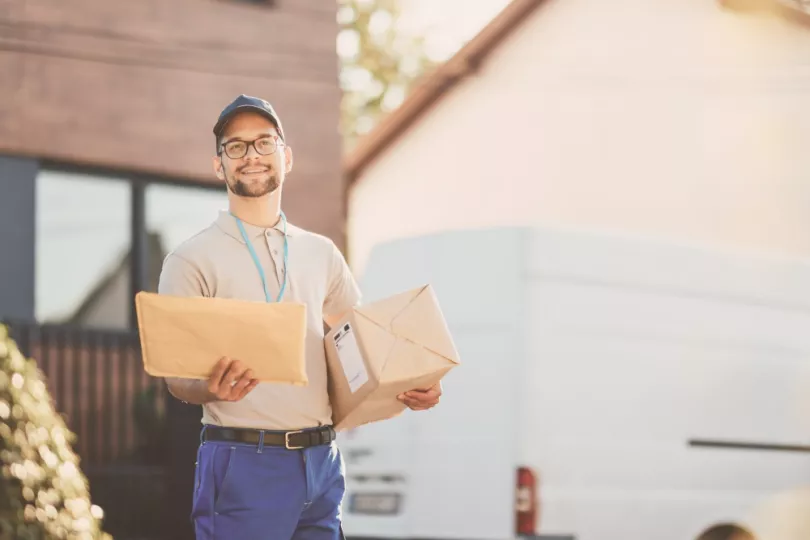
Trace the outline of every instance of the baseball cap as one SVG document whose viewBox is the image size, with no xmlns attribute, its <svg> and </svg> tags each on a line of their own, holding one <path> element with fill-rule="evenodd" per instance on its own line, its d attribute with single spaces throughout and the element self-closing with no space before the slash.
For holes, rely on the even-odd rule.
<svg viewBox="0 0 810 540">
<path fill-rule="evenodd" d="M 281 122 L 277 114 L 269 102 L 263 99 L 243 94 L 235 99 L 223 109 L 213 129 L 216 140 L 218 140 L 225 128 L 229 120 L 237 113 L 248 111 L 259 113 L 273 122 L 277 129 L 282 140 L 286 140 L 285 139 Z"/>
</svg>

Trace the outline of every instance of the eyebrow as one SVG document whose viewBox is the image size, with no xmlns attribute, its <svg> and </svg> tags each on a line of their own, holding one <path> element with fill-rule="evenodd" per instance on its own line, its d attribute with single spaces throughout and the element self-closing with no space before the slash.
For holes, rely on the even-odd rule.
<svg viewBox="0 0 810 540">
<path fill-rule="evenodd" d="M 248 142 L 247 140 L 239 137 L 232 137 L 227 139 L 226 139 L 221 142 L 222 145 L 228 144 L 228 143 L 237 141 L 244 142 Z M 255 138 L 254 140 L 265 138 L 274 137 L 279 137 L 278 135 L 270 132 L 264 133 Z"/>
</svg>

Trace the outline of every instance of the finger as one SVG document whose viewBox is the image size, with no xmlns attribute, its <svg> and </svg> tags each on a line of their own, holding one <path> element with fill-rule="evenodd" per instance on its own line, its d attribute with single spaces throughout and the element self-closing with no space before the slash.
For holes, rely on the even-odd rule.
<svg viewBox="0 0 810 540">
<path fill-rule="evenodd" d="M 423 406 L 432 406 L 438 404 L 439 400 L 439 396 L 435 396 L 431 397 L 423 397 L 422 399 L 414 400 L 418 403 Z"/>
<path fill-rule="evenodd" d="M 419 389 L 403 392 L 396 397 L 401 401 L 404 399 L 411 399 L 421 401 L 429 401 L 439 399 L 440 393 L 434 390 L 427 389 L 425 390 L 417 390 Z"/>
<path fill-rule="evenodd" d="M 254 379 L 252 370 L 247 369 L 230 389 L 231 396 L 235 398 L 240 396 L 242 392 Z"/>
<path fill-rule="evenodd" d="M 222 381 L 222 385 L 229 391 L 235 385 L 248 369 L 248 367 L 238 360 L 234 360 L 225 374 Z"/>
<path fill-rule="evenodd" d="M 208 386 L 209 391 L 214 394 L 218 394 L 221 384 L 222 379 L 226 371 L 230 367 L 231 361 L 228 357 L 223 357 L 218 361 L 209 377 Z"/>
<path fill-rule="evenodd" d="M 414 410 L 423 410 L 431 407 L 436 405 L 439 401 L 423 401 L 411 399 L 406 397 L 404 401 L 405 405 Z"/>
<path fill-rule="evenodd" d="M 417 390 L 413 390 L 405 393 L 405 397 L 424 402 L 431 401 L 438 399 L 440 394 L 435 390 L 421 391 Z"/>
<path fill-rule="evenodd" d="M 227 372 L 226 373 L 226 377 L 230 377 L 236 380 L 240 377 L 247 371 L 248 371 L 249 367 L 239 360 L 233 360 Z"/>
<path fill-rule="evenodd" d="M 253 379 L 243 388 L 237 397 L 237 400 L 241 400 L 249 393 L 258 385 L 259 381 L 258 379 Z"/>
<path fill-rule="evenodd" d="M 423 395 L 426 394 L 437 394 L 441 393 L 441 389 L 436 386 L 425 388 L 415 388 L 408 391 L 405 393 L 411 393 Z"/>
<path fill-rule="evenodd" d="M 422 388 L 415 388 L 409 391 L 414 392 L 422 393 L 435 392 L 441 394 L 442 389 L 441 380 L 431 386 Z"/>
<path fill-rule="evenodd" d="M 430 408 L 430 406 L 428 406 L 420 404 L 411 404 L 407 406 L 412 410 L 417 411 L 421 411 L 426 410 Z"/>
<path fill-rule="evenodd" d="M 410 408 L 414 410 L 420 410 L 432 407 L 438 403 L 438 400 L 433 400 L 417 399 L 411 398 L 406 395 L 400 401 Z"/>
</svg>

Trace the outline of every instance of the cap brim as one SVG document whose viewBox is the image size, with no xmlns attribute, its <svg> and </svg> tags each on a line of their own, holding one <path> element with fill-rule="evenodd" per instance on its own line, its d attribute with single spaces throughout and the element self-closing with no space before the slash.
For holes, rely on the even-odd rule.
<svg viewBox="0 0 810 540">
<path fill-rule="evenodd" d="M 284 135 L 281 129 L 279 119 L 263 108 L 253 105 L 245 104 L 236 107 L 226 115 L 219 119 L 219 120 L 214 127 L 213 131 L 216 137 L 220 136 L 224 130 L 227 124 L 236 114 L 247 111 L 251 112 L 255 112 L 263 116 L 273 122 L 279 132 L 282 139 L 284 139 Z"/>
</svg>

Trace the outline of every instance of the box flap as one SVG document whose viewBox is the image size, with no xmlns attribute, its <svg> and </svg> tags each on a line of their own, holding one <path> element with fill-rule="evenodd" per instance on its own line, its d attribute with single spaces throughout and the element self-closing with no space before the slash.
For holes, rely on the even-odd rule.
<svg viewBox="0 0 810 540">
<path fill-rule="evenodd" d="M 359 346 L 362 350 L 367 361 L 369 369 L 373 372 L 373 379 L 379 379 L 381 373 L 385 367 L 390 356 L 390 353 L 396 342 L 396 337 L 376 323 L 366 317 L 362 313 L 357 313 L 351 324 L 354 326 L 355 335 Z"/>
<path fill-rule="evenodd" d="M 425 390 L 439 382 L 453 367 L 450 363 L 445 363 L 444 367 L 428 372 L 416 378 L 398 381 L 381 382 L 370 397 L 377 399 L 382 399 L 386 397 L 395 399 L 399 394 L 416 389 Z"/>
<path fill-rule="evenodd" d="M 355 308 L 355 312 L 364 316 L 369 320 L 390 331 L 396 336 L 415 342 L 425 347 L 455 363 L 460 363 L 459 356 L 451 337 L 433 289 L 429 284 L 366 305 Z"/>
<path fill-rule="evenodd" d="M 399 338 L 391 351 L 380 381 L 382 383 L 388 383 L 398 381 L 413 381 L 428 374 L 439 371 L 453 365 L 451 361 L 419 345 L 405 339 Z"/>
<path fill-rule="evenodd" d="M 391 326 L 393 333 L 399 337 L 415 342 L 454 363 L 459 364 L 459 356 L 440 308 L 439 304 L 432 287 L 426 285 L 417 295 L 393 320 Z"/>
<path fill-rule="evenodd" d="M 362 315 L 386 329 L 390 330 L 392 321 L 398 315 L 421 293 L 424 287 L 411 290 L 364 305 L 359 306 L 355 308 L 355 312 Z"/>
</svg>

